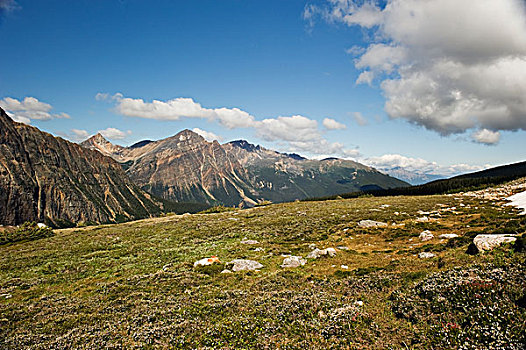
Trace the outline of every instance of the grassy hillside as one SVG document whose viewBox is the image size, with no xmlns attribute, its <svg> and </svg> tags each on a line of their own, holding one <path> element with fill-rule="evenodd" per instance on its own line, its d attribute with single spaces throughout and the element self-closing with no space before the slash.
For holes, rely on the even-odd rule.
<svg viewBox="0 0 526 350">
<path fill-rule="evenodd" d="M 171 216 L 128 223 L 57 231 L 53 237 L 0 246 L 0 348 L 19 349 L 107 348 L 112 349 L 421 349 L 479 348 L 484 347 L 519 349 L 526 339 L 525 255 L 507 246 L 482 255 L 471 256 L 464 252 L 475 234 L 483 232 L 525 232 L 526 220 L 510 207 L 501 207 L 499 203 L 454 196 L 366 198 L 318 202 L 297 202 L 212 214 Z M 218 273 L 223 268 L 194 270 L 193 261 L 216 254 L 223 263 L 238 258 L 254 259 L 265 266 L 259 271 Z M 338 247 L 336 256 L 307 261 L 305 267 L 282 269 L 283 254 L 307 256 L 315 244 L 317 248 Z M 422 243 L 418 237 L 424 229 L 434 234 L 455 233 L 461 237 L 448 241 L 436 238 Z M 375 229 L 359 228 L 358 222 L 364 219 L 384 221 L 389 226 Z M 425 251 L 437 254 L 434 258 L 420 259 L 417 254 Z M 245 238 L 260 241 L 255 245 L 241 244 Z M 431 219 L 421 223 L 423 216 Z"/>
</svg>

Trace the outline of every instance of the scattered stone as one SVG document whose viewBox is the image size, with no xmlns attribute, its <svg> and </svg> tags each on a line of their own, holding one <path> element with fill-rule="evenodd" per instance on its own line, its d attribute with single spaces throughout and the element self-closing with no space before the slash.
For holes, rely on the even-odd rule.
<svg viewBox="0 0 526 350">
<path fill-rule="evenodd" d="M 305 265 L 307 261 L 303 258 L 300 256 L 290 256 L 286 258 L 285 258 L 282 265 L 280 266 L 283 268 L 296 268 Z"/>
<path fill-rule="evenodd" d="M 429 222 L 430 219 L 428 217 L 424 216 L 425 217 L 420 217 L 416 219 L 416 222 Z"/>
<path fill-rule="evenodd" d="M 337 249 L 346 251 L 350 250 L 350 248 L 346 246 L 338 246 Z"/>
<path fill-rule="evenodd" d="M 438 236 L 438 238 L 443 239 L 450 239 L 458 237 L 460 237 L 456 234 L 442 234 Z"/>
<path fill-rule="evenodd" d="M 309 244 L 309 249 L 316 249 L 316 244 L 312 243 L 313 244 Z"/>
<path fill-rule="evenodd" d="M 235 272 L 242 271 L 248 271 L 260 269 L 264 267 L 263 265 L 258 262 L 253 260 L 240 259 L 236 259 L 227 263 L 227 266 L 231 266 L 231 270 Z"/>
<path fill-rule="evenodd" d="M 229 274 L 233 273 L 231 270 L 225 269 L 221 271 L 221 274 Z"/>
<path fill-rule="evenodd" d="M 386 227 L 387 225 L 387 223 L 370 220 L 362 220 L 358 223 L 358 227 L 363 228 L 371 228 Z"/>
<path fill-rule="evenodd" d="M 346 265 L 341 264 L 343 265 L 339 266 L 343 269 L 347 269 L 350 268 Z"/>
<path fill-rule="evenodd" d="M 435 254 L 428 252 L 423 252 L 419 253 L 418 257 L 422 259 L 432 258 L 435 257 Z"/>
<path fill-rule="evenodd" d="M 12 294 L 7 293 L 5 294 L 0 294 L 0 298 L 8 299 L 12 298 Z"/>
<path fill-rule="evenodd" d="M 307 256 L 308 259 L 314 259 L 318 258 L 322 256 L 329 255 L 330 257 L 334 257 L 336 254 L 336 250 L 333 248 L 328 248 L 321 250 L 316 248 L 310 253 Z"/>
<path fill-rule="evenodd" d="M 253 245 L 258 244 L 260 243 L 256 240 L 253 240 L 245 239 L 241 241 L 241 244 Z"/>
<path fill-rule="evenodd" d="M 515 236 L 507 234 L 480 234 L 475 237 L 473 241 L 474 245 L 478 248 L 479 251 L 488 251 L 493 249 L 499 246 L 504 243 L 515 242 L 517 238 Z"/>
<path fill-rule="evenodd" d="M 37 223 L 37 227 L 40 228 L 47 228 L 48 226 L 46 224 L 42 223 Z"/>
<path fill-rule="evenodd" d="M 259 247 L 257 248 L 255 248 L 254 251 L 256 252 L 260 252 L 264 251 L 264 249 Z"/>
<path fill-rule="evenodd" d="M 359 306 L 363 306 L 364 302 L 363 304 L 363 301 L 359 300 L 360 301 L 355 301 L 355 303 L 354 304 Z"/>
<path fill-rule="evenodd" d="M 219 259 L 215 256 L 211 256 L 210 258 L 204 258 L 194 262 L 194 267 L 203 266 L 207 266 L 216 263 L 220 264 L 221 263 Z"/>
<path fill-rule="evenodd" d="M 421 232 L 419 236 L 420 240 L 423 242 L 430 240 L 434 238 L 434 235 L 428 230 L 424 230 L 426 231 Z"/>
</svg>

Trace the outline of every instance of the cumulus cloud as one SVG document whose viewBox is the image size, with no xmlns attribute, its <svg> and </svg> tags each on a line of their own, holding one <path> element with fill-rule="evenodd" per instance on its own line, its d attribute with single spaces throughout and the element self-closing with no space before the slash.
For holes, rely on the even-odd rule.
<svg viewBox="0 0 526 350">
<path fill-rule="evenodd" d="M 196 118 L 207 119 L 218 122 L 222 125 L 230 129 L 237 128 L 252 127 L 255 118 L 246 112 L 236 108 L 219 108 L 213 109 L 205 108 L 190 98 L 177 98 L 166 101 L 154 100 L 150 102 L 146 102 L 142 99 L 137 99 L 126 97 L 119 93 L 112 96 L 105 93 L 99 93 L 94 97 L 98 100 L 110 100 L 115 102 L 115 111 L 120 114 L 125 116 L 161 120 L 178 120 L 182 118 Z"/>
<path fill-rule="evenodd" d="M 71 117 L 66 113 L 60 113 L 54 114 L 50 113 L 53 107 L 49 104 L 38 100 L 37 98 L 31 97 L 26 97 L 22 100 L 18 100 L 10 97 L 6 97 L 0 100 L 0 106 L 16 121 L 28 124 L 30 124 L 32 120 L 41 120 L 45 121 L 53 119 L 70 119 Z"/>
<path fill-rule="evenodd" d="M 500 132 L 495 132 L 487 129 L 484 129 L 476 131 L 471 135 L 474 141 L 480 143 L 488 145 L 494 145 L 498 143 L 500 139 Z"/>
<path fill-rule="evenodd" d="M 330 154 L 345 157 L 355 157 L 360 153 L 354 149 L 347 149 L 343 144 L 330 142 L 325 139 L 317 121 L 300 115 L 288 116 L 281 116 L 259 120 L 247 112 L 237 108 L 206 108 L 190 98 L 177 98 L 166 101 L 156 100 L 147 102 L 142 99 L 125 97 L 121 94 L 110 95 L 105 93 L 99 93 L 94 97 L 98 100 L 105 100 L 114 104 L 114 112 L 125 116 L 161 120 L 179 120 L 183 118 L 196 118 L 209 120 L 230 129 L 241 128 L 248 128 L 255 131 L 257 136 L 267 141 L 274 142 L 287 151 L 298 152 L 307 152 L 311 154 Z M 342 129 L 346 126 L 328 117 L 321 123 L 327 130 Z M 217 136 L 199 129 L 193 129 L 207 139 L 219 138 Z"/>
<path fill-rule="evenodd" d="M 324 118 L 323 122 L 322 123 L 324 127 L 328 130 L 342 130 L 347 128 L 346 125 L 339 122 L 333 119 L 329 118 Z"/>
<path fill-rule="evenodd" d="M 107 128 L 103 130 L 98 131 L 102 136 L 108 139 L 119 140 L 125 139 L 128 136 L 132 134 L 132 130 L 124 131 L 120 130 L 116 128 L 110 127 Z"/>
<path fill-rule="evenodd" d="M 215 140 L 222 141 L 223 138 L 212 132 L 206 131 L 199 128 L 193 128 L 192 131 L 198 134 L 208 141 L 211 142 Z"/>
<path fill-rule="evenodd" d="M 355 60 L 355 67 L 362 71 L 355 83 L 371 84 L 377 80 L 386 99 L 385 109 L 390 118 L 402 118 L 444 135 L 463 133 L 471 129 L 477 129 L 472 137 L 475 141 L 487 144 L 498 142 L 498 130 L 526 130 L 526 4 L 520 0 L 425 0 L 388 0 L 384 6 L 373 0 L 327 0 L 326 6 L 307 5 L 303 17 L 310 21 L 318 15 L 326 20 L 364 28 L 368 31 L 368 44 L 363 53 L 353 49 L 359 55 Z"/>
</svg>

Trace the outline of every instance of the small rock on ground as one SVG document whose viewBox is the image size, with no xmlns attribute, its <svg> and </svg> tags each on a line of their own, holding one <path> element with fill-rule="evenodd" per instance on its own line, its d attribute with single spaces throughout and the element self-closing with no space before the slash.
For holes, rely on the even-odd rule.
<svg viewBox="0 0 526 350">
<path fill-rule="evenodd" d="M 253 245 L 258 244 L 260 243 L 256 240 L 243 240 L 242 239 L 241 244 Z"/>
<path fill-rule="evenodd" d="M 387 225 L 387 223 L 370 220 L 362 220 L 358 223 L 358 227 L 363 228 L 371 228 L 386 227 Z"/>
<path fill-rule="evenodd" d="M 239 259 L 235 259 L 226 264 L 228 265 L 226 266 L 232 266 L 231 270 L 235 272 L 242 271 L 247 271 L 256 270 L 264 267 L 263 266 L 263 265 L 258 262 L 253 260 Z"/>
<path fill-rule="evenodd" d="M 450 239 L 458 237 L 460 237 L 456 234 L 442 234 L 438 236 L 438 238 L 443 239 Z"/>
<path fill-rule="evenodd" d="M 299 267 L 305 265 L 307 261 L 300 256 L 290 256 L 285 258 L 281 266 L 283 268 L 294 268 Z"/>
<path fill-rule="evenodd" d="M 424 259 L 431 258 L 435 257 L 435 254 L 428 252 L 422 252 L 418 254 L 419 258 Z"/>
<path fill-rule="evenodd" d="M 221 263 L 220 260 L 215 256 L 213 256 L 209 258 L 204 258 L 194 262 L 194 267 L 201 266 L 206 266 L 211 265 L 215 263 Z"/>
<path fill-rule="evenodd" d="M 334 257 L 336 254 L 336 250 L 333 248 L 328 248 L 321 250 L 316 248 L 306 256 L 310 259 L 315 259 L 320 257 L 323 256 L 328 255 L 332 257 Z"/>
<path fill-rule="evenodd" d="M 419 236 L 420 240 L 424 242 L 430 240 L 434 238 L 434 235 L 428 230 L 424 230 L 426 231 L 421 232 Z"/>
</svg>

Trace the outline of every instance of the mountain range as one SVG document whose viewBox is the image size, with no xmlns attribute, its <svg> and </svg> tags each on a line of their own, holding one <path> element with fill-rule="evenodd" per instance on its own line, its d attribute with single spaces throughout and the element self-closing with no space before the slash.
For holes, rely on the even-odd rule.
<svg viewBox="0 0 526 350">
<path fill-rule="evenodd" d="M 144 190 L 158 197 L 171 201 L 204 202 L 212 205 L 221 204 L 232 206 L 253 206 L 263 201 L 282 202 L 367 189 L 384 189 L 405 186 L 409 184 L 379 172 L 372 168 L 353 161 L 334 158 L 319 160 L 310 160 L 295 154 L 280 153 L 242 140 L 234 141 L 220 145 L 217 141 L 209 142 L 193 131 L 184 130 L 173 136 L 157 141 L 142 141 L 129 147 L 115 146 L 98 133 L 80 144 L 84 147 L 101 152 L 121 163 L 130 179 Z"/>
<path fill-rule="evenodd" d="M 216 141 L 209 142 L 195 132 L 184 130 L 171 137 L 156 141 L 145 140 L 128 147 L 112 144 L 98 133 L 79 145 L 41 131 L 32 126 L 15 122 L 0 108 L 0 225 L 15 225 L 28 221 L 45 222 L 54 227 L 70 226 L 81 222 L 106 223 L 130 220 L 154 216 L 167 211 L 181 212 L 182 208 L 196 211 L 211 205 L 220 205 L 250 207 L 266 201 L 282 202 L 362 190 L 385 189 L 408 186 L 405 182 L 384 174 L 372 168 L 353 161 L 334 158 L 311 160 L 296 154 L 281 153 L 241 140 L 221 144 Z"/>
</svg>

